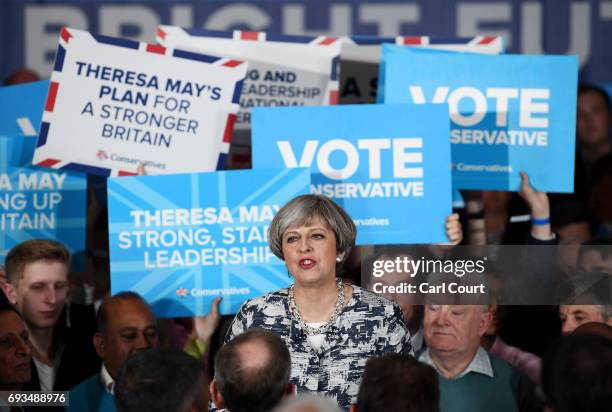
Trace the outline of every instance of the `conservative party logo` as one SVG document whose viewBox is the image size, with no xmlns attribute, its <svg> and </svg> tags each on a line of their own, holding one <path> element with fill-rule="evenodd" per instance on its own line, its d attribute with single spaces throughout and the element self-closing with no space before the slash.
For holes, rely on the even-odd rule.
<svg viewBox="0 0 612 412">
<path fill-rule="evenodd" d="M 185 288 L 180 288 L 176 289 L 175 293 L 177 297 L 183 298 L 188 296 L 199 297 L 221 296 L 242 295 L 250 295 L 251 293 L 250 288 L 246 287 L 237 288 L 233 287 L 228 288 L 214 289 L 208 289 L 194 288 L 190 290 Z"/>
<path fill-rule="evenodd" d="M 109 154 L 104 150 L 99 149 L 96 153 L 96 158 L 101 161 L 105 161 L 110 160 L 110 161 L 124 164 L 137 165 L 141 164 L 147 168 L 152 168 L 156 169 L 165 170 L 167 165 L 159 163 L 153 161 L 136 158 L 133 158 L 114 153 Z"/>
<path fill-rule="evenodd" d="M 107 154 L 104 150 L 98 150 L 96 154 L 96 158 L 99 160 L 103 161 L 108 159 L 109 158 Z"/>
<path fill-rule="evenodd" d="M 187 289 L 185 288 L 180 288 L 176 290 L 176 295 L 179 297 L 186 297 L 189 293 Z"/>
</svg>

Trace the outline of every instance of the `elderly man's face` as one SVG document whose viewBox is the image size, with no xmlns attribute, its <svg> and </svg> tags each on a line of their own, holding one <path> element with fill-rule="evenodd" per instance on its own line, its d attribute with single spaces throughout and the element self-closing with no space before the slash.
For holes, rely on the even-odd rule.
<svg viewBox="0 0 612 412">
<path fill-rule="evenodd" d="M 487 311 L 483 311 L 482 306 L 476 305 L 426 305 L 424 319 L 424 335 L 428 348 L 433 352 L 463 354 L 467 357 L 474 355 L 480 343 L 480 339 L 488 328 L 491 322 L 492 314 Z"/>
<path fill-rule="evenodd" d="M 612 319 L 608 320 L 608 322 L 604 318 L 601 307 L 596 305 L 560 305 L 559 310 L 559 314 L 562 325 L 562 333 L 571 333 L 579 326 L 586 323 L 593 322 L 608 323 L 612 323 Z"/>
</svg>

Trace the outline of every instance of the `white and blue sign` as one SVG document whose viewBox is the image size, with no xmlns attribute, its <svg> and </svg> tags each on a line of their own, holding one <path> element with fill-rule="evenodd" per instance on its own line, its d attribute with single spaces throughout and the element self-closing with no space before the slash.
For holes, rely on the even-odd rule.
<svg viewBox="0 0 612 412">
<path fill-rule="evenodd" d="M 36 137 L 16 136 L 1 136 L 0 141 L 0 256 L 4 257 L 12 247 L 26 240 L 42 238 L 56 240 L 64 244 L 72 253 L 84 250 L 85 246 L 86 216 L 86 178 L 81 175 L 51 170 L 32 166 L 31 161 L 36 141 Z"/>
<path fill-rule="evenodd" d="M 246 300 L 289 285 L 291 281 L 282 262 L 273 255 L 267 244 L 267 229 L 274 215 L 283 205 L 296 196 L 307 193 L 310 181 L 309 171 L 304 169 L 256 171 L 250 170 L 194 174 L 111 178 L 108 182 L 110 251 L 111 257 L 111 289 L 113 294 L 125 290 L 137 291 L 151 304 L 156 315 L 162 317 L 176 317 L 206 314 L 214 297 L 221 297 L 221 314 L 234 314 Z"/>
<path fill-rule="evenodd" d="M 160 26 L 157 30 L 157 41 L 164 46 L 189 50 L 247 61 L 249 66 L 240 97 L 240 109 L 236 119 L 236 130 L 250 130 L 250 109 L 254 107 L 283 106 L 303 106 L 336 104 L 338 92 L 338 71 L 337 62 L 340 52 L 341 43 L 340 38 L 325 36 L 294 36 L 263 32 L 241 31 L 220 31 L 196 29 L 186 29 L 170 26 Z"/>
<path fill-rule="evenodd" d="M 518 190 L 521 182 L 519 172 L 527 172 L 534 187 L 539 191 L 573 193 L 573 183 L 578 60 L 575 56 L 533 56 L 511 55 L 489 56 L 484 55 L 429 52 L 425 53 L 395 46 L 383 45 L 384 94 L 382 98 L 385 103 L 448 103 L 451 120 L 450 138 L 452 145 L 453 175 L 453 187 L 457 189 Z"/>
<path fill-rule="evenodd" d="M 288 108 L 258 108 L 253 110 L 253 168 L 288 167 L 310 167 L 312 174 L 311 192 L 325 195 L 332 198 L 350 214 L 358 228 L 357 244 L 397 244 L 447 242 L 444 227 L 444 218 L 451 212 L 449 121 L 447 105 L 346 105 L 342 106 Z"/>
<path fill-rule="evenodd" d="M 135 175 L 139 164 L 145 165 L 148 174 L 166 174 L 217 170 L 222 168 L 226 157 L 237 111 L 241 87 L 247 68 L 246 62 L 212 56 L 140 42 L 94 34 L 64 27 L 61 32 L 54 68 L 46 100 L 33 162 L 37 165 L 60 169 L 67 169 L 105 176 Z"/>
<path fill-rule="evenodd" d="M 0 135 L 21 135 L 34 136 L 38 135 L 39 129 L 44 108 L 45 101 L 49 87 L 49 81 L 41 81 L 36 82 L 4 87 L 0 87 Z"/>
</svg>

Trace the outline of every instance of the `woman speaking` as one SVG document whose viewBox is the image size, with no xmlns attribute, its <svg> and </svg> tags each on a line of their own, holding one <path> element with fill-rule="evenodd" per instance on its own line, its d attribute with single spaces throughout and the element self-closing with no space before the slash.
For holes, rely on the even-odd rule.
<svg viewBox="0 0 612 412">
<path fill-rule="evenodd" d="M 350 216 L 332 200 L 320 195 L 303 195 L 292 200 L 279 210 L 269 227 L 269 245 L 274 254 L 285 262 L 289 275 L 294 278 L 294 284 L 287 289 L 282 289 L 246 302 L 236 316 L 228 332 L 226 342 L 250 328 L 262 328 L 274 331 L 284 340 L 290 352 L 292 364 L 291 381 L 299 392 L 316 392 L 335 399 L 341 407 L 348 409 L 357 392 L 366 361 L 370 357 L 388 353 L 411 354 L 410 337 L 399 306 L 360 287 L 345 285 L 337 275 L 355 242 L 356 228 Z"/>
</svg>

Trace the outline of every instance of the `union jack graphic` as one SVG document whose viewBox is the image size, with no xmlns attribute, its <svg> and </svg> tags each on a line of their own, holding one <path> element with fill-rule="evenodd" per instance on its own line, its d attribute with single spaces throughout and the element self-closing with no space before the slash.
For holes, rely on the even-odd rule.
<svg viewBox="0 0 612 412">
<path fill-rule="evenodd" d="M 489 47 L 496 50 L 496 52 L 500 52 L 504 50 L 503 38 L 500 36 L 486 36 L 464 37 L 455 38 L 443 37 L 421 36 L 401 36 L 391 37 L 361 36 L 358 35 L 342 38 L 343 43 L 361 45 L 369 45 L 392 44 L 401 45 L 424 46 L 448 45 Z"/>
<path fill-rule="evenodd" d="M 85 39 L 92 40 L 97 43 L 115 47 L 131 49 L 145 53 L 150 53 L 203 62 L 214 65 L 226 67 L 230 69 L 242 67 L 245 62 L 233 59 L 222 58 L 193 52 L 165 47 L 161 45 L 111 37 L 103 35 L 95 35 L 87 32 L 63 27 L 60 32 L 60 38 L 48 93 L 36 147 L 38 148 L 46 145 L 51 123 L 50 119 L 55 109 L 55 104 L 60 87 L 59 79 L 64 67 L 64 62 L 67 54 L 70 50 L 69 45 L 77 39 L 81 41 Z M 37 159 L 35 154 L 35 164 L 58 169 L 70 169 L 84 173 L 108 176 L 124 176 L 137 175 L 132 171 L 112 169 L 65 161 L 59 159 L 49 158 Z M 226 157 L 229 152 L 229 145 L 236 116 L 235 114 L 229 114 L 226 121 L 225 130 L 220 147 L 217 163 L 217 169 L 223 169 Z M 232 102 L 237 108 L 242 87 L 242 81 L 238 81 L 234 90 Z"/>
<path fill-rule="evenodd" d="M 108 158 L 108 157 L 107 153 L 103 150 L 98 150 L 96 154 L 96 157 L 100 160 L 107 160 Z"/>
<path fill-rule="evenodd" d="M 330 74 L 330 81 L 328 85 L 327 95 L 327 104 L 338 104 L 339 74 L 339 70 L 340 45 L 343 38 L 330 36 L 303 36 L 279 34 L 263 32 L 234 30 L 235 31 L 225 31 L 209 30 L 189 28 L 182 28 L 174 26 L 159 26 L 157 30 L 157 35 L 156 39 L 158 43 L 166 44 L 169 36 L 177 38 L 194 37 L 228 39 L 239 41 L 268 42 L 279 43 L 290 43 L 314 46 L 331 47 L 337 47 L 337 54 L 331 59 Z"/>
</svg>

